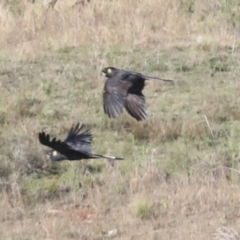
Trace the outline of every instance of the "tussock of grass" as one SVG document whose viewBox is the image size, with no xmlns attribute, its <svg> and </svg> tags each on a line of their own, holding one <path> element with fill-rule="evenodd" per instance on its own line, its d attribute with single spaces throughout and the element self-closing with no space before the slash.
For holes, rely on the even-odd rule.
<svg viewBox="0 0 240 240">
<path fill-rule="evenodd" d="M 150 217 L 151 211 L 151 205 L 147 200 L 143 199 L 139 198 L 141 199 L 138 199 L 134 200 L 132 204 L 134 206 L 132 206 L 134 214 L 141 219 L 146 219 Z"/>
</svg>

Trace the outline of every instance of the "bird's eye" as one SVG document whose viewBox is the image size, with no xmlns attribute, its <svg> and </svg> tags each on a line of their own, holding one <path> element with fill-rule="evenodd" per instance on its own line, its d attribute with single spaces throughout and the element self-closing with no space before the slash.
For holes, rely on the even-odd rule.
<svg viewBox="0 0 240 240">
<path fill-rule="evenodd" d="M 108 68 L 107 71 L 108 74 L 111 74 L 112 73 L 112 69 Z"/>
</svg>

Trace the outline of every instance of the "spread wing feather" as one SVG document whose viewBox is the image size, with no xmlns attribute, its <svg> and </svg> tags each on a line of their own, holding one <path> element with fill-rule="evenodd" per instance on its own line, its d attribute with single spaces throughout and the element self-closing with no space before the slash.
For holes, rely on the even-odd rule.
<svg viewBox="0 0 240 240">
<path fill-rule="evenodd" d="M 90 129 L 85 129 L 84 131 L 85 126 L 83 125 L 79 126 L 81 125 L 78 123 L 74 126 L 73 124 L 72 126 L 67 137 L 64 141 L 71 149 L 76 151 L 81 152 L 85 154 L 91 154 L 92 148 L 91 144 L 92 142 L 92 135 L 89 130 Z"/>
<path fill-rule="evenodd" d="M 131 94 L 130 92 L 127 96 L 127 101 L 126 99 L 125 107 L 128 113 L 137 120 L 140 121 L 145 120 L 147 116 L 146 107 L 145 99 L 143 95 Z"/>
<path fill-rule="evenodd" d="M 103 100 L 103 105 L 105 114 L 106 114 L 111 118 L 115 118 L 119 116 L 123 111 L 123 109 L 125 105 L 126 98 L 128 89 L 130 88 L 132 84 L 128 82 L 124 82 L 116 78 L 112 78 L 107 80 L 104 87 Z"/>
<path fill-rule="evenodd" d="M 75 126 L 73 125 L 69 132 L 69 133 L 67 137 L 64 141 L 58 140 L 57 141 L 54 137 L 51 141 L 49 134 L 44 133 L 46 132 L 39 133 L 39 139 L 40 143 L 53 149 L 61 153 L 62 154 L 67 156 L 74 153 L 82 153 L 86 155 L 91 155 L 92 153 L 91 154 L 92 149 L 91 148 L 92 136 L 88 129 L 81 133 L 78 133 L 83 129 L 84 125 L 83 125 L 79 127 L 79 123 Z"/>
<path fill-rule="evenodd" d="M 65 154 L 65 150 L 66 152 L 68 148 L 69 150 L 69 146 L 66 143 L 61 141 L 62 140 L 56 140 L 56 138 L 53 138 L 51 141 L 50 138 L 49 134 L 44 133 L 46 132 L 42 132 L 40 133 L 39 134 L 39 139 L 40 143 L 53 149 L 63 154 Z"/>
</svg>

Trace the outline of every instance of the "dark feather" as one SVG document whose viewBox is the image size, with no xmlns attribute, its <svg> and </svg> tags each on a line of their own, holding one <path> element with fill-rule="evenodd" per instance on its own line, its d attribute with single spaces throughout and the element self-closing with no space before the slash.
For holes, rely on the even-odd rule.
<svg viewBox="0 0 240 240">
<path fill-rule="evenodd" d="M 108 79 L 105 84 L 103 96 L 103 100 L 104 112 L 111 118 L 115 118 L 119 116 L 123 111 L 124 106 L 125 104 L 127 93 L 129 83 L 126 84 L 122 82 L 119 82 L 118 79 Z"/>
<path fill-rule="evenodd" d="M 92 145 L 91 147 L 92 139 L 92 135 L 88 129 L 84 130 L 83 132 L 84 125 L 80 126 L 78 122 L 77 124 L 72 126 L 67 137 L 63 142 L 61 140 L 57 140 L 54 137 L 51 141 L 49 134 L 44 133 L 46 132 L 39 133 L 39 139 L 40 143 L 53 149 L 53 150 L 48 153 L 48 154 L 53 161 L 59 161 L 67 159 L 70 160 L 77 160 L 93 158 L 98 158 L 102 157 L 104 158 L 108 158 L 109 156 L 100 155 L 94 154 L 92 152 Z M 118 160 L 120 160 L 120 159 L 116 157 L 110 156 L 110 158 Z"/>
<path fill-rule="evenodd" d="M 140 95 L 132 94 L 128 94 L 127 99 L 125 106 L 128 113 L 138 121 L 142 121 L 142 120 L 146 119 L 147 116 L 146 109 L 145 99 L 143 95 L 142 96 Z"/>
<path fill-rule="evenodd" d="M 119 116 L 123 111 L 124 106 L 128 113 L 137 120 L 140 121 L 145 119 L 147 115 L 146 110 L 146 105 L 144 95 L 143 96 L 142 91 L 145 85 L 145 80 L 150 79 L 155 79 L 159 80 L 172 82 L 174 80 L 162 79 L 162 78 L 146 76 L 140 73 L 119 69 L 112 67 L 108 67 L 101 70 L 105 74 L 108 79 L 105 83 L 103 97 L 103 104 L 104 112 L 111 118 L 115 118 Z"/>
</svg>

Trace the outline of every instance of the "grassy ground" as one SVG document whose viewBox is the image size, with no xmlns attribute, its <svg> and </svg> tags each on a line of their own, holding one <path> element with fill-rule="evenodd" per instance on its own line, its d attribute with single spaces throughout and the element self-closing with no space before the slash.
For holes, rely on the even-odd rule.
<svg viewBox="0 0 240 240">
<path fill-rule="evenodd" d="M 0 20 L 1 37 L 0 74 L 1 99 L 0 104 L 0 208 L 0 239 L 192 239 L 231 239 L 229 235 L 235 235 L 235 240 L 240 239 L 232 228 L 239 232 L 239 178 L 240 84 L 240 58 L 238 28 L 238 1 L 232 1 L 226 6 L 223 1 L 208 2 L 206 6 L 201 5 L 201 1 L 164 1 L 140 2 L 132 0 L 126 6 L 126 1 L 92 2 L 79 9 L 66 8 L 66 1 L 59 1 L 50 13 L 38 2 L 33 4 L 14 1 L 9 5 L 1 3 Z M 100 69 L 110 65 L 175 80 L 175 85 L 149 80 L 144 91 L 148 108 L 148 119 L 143 122 L 137 122 L 125 113 L 114 121 L 104 115 L 102 105 L 102 92 L 104 79 L 100 74 Z M 126 159 L 111 166 L 106 160 L 95 160 L 76 162 L 51 163 L 45 157 L 45 148 L 38 141 L 38 133 L 43 129 L 53 136 L 64 138 L 72 124 L 79 120 L 90 128 L 94 138 L 93 149 L 95 153 L 119 156 Z M 156 21 L 159 11 L 165 14 Z M 119 11 L 122 15 L 121 20 L 116 16 Z M 146 11 L 150 17 L 143 15 Z"/>
</svg>

